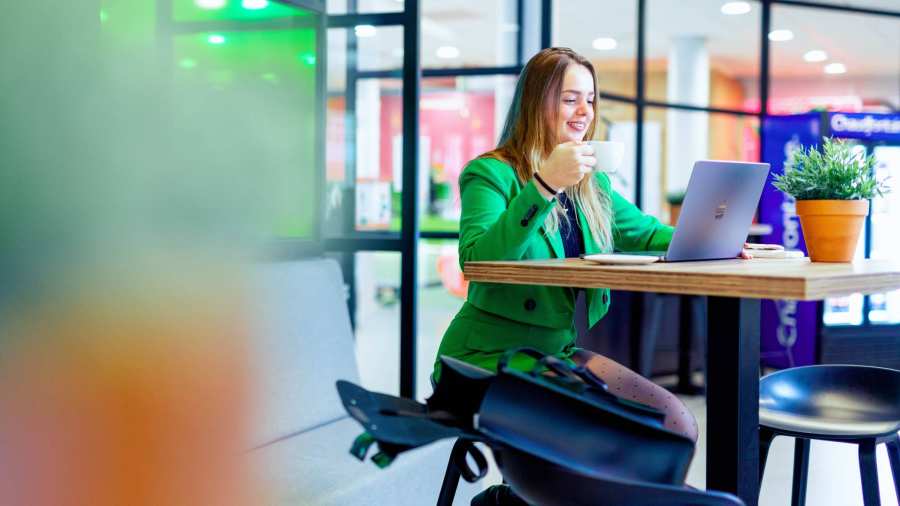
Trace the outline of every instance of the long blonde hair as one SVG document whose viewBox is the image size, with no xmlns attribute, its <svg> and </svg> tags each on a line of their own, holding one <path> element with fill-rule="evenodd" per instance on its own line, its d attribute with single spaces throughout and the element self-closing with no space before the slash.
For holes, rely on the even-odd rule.
<svg viewBox="0 0 900 506">
<path fill-rule="evenodd" d="M 577 64 L 587 68 L 592 77 L 596 97 L 596 74 L 591 62 L 569 48 L 548 48 L 542 50 L 529 60 L 518 80 L 513 100 L 497 148 L 480 156 L 499 159 L 512 166 L 522 184 L 527 183 L 540 168 L 558 142 L 556 130 L 563 81 L 569 65 Z M 601 190 L 591 174 L 587 174 L 578 184 L 565 189 L 566 194 L 583 212 L 592 236 L 603 252 L 611 248 L 613 243 L 612 237 L 611 200 L 609 195 Z M 568 220 L 568 215 L 558 206 L 547 216 L 544 226 L 547 234 L 555 233 L 559 227 L 560 220 Z M 593 102 L 594 117 L 587 129 L 585 139 L 591 139 L 594 135 L 597 118 L 597 99 Z"/>
</svg>

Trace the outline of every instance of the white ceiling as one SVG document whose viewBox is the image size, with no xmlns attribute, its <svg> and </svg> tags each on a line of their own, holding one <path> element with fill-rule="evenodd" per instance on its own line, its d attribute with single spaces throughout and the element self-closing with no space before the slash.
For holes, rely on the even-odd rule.
<svg viewBox="0 0 900 506">
<path fill-rule="evenodd" d="M 887 11 L 896 11 L 900 10 L 900 0 L 814 0 L 819 3 L 836 5 L 850 7 L 854 7 Z"/>
<path fill-rule="evenodd" d="M 791 29 L 795 36 L 792 41 L 771 43 L 772 76 L 812 77 L 823 76 L 822 68 L 827 62 L 813 64 L 804 62 L 801 56 L 810 49 L 826 50 L 831 59 L 846 64 L 848 77 L 900 76 L 900 17 L 859 15 L 824 9 L 774 5 L 772 15 L 772 28 Z M 422 5 L 422 61 L 424 67 L 462 67 L 506 65 L 511 63 L 517 30 L 510 10 L 513 0 L 423 0 Z M 707 38 L 712 65 L 737 78 L 759 76 L 760 3 L 751 1 L 751 13 L 738 16 L 721 15 L 720 8 L 726 0 L 647 0 L 647 58 L 664 60 L 675 37 L 700 36 Z M 634 0 L 557 0 L 555 4 L 554 43 L 569 46 L 595 60 L 618 60 L 624 65 L 630 65 L 636 53 Z M 360 66 L 365 69 L 399 68 L 402 61 L 402 28 L 379 28 L 376 37 L 360 40 Z M 332 87 L 341 85 L 345 50 L 344 39 L 339 31 L 329 30 L 329 81 Z M 824 0 L 829 3 L 900 12 L 900 0 Z M 367 11 L 396 10 L 403 5 L 395 0 L 361 0 L 361 8 Z M 618 39 L 618 47 L 611 51 L 597 51 L 590 46 L 594 38 L 608 36 Z M 449 61 L 435 57 L 437 48 L 446 45 L 457 47 L 461 55 Z"/>
<path fill-rule="evenodd" d="M 771 69 L 774 76 L 821 76 L 824 63 L 810 64 L 803 61 L 802 54 L 812 49 L 820 49 L 837 58 L 848 67 L 848 74 L 859 76 L 900 74 L 900 18 L 851 14 L 828 10 L 775 5 L 772 12 L 772 29 L 790 29 L 794 34 L 794 40 L 771 43 Z M 652 59 L 666 58 L 674 38 L 685 36 L 705 36 L 713 65 L 736 77 L 759 76 L 761 5 L 751 1 L 751 12 L 737 16 L 722 15 L 720 11 L 723 0 L 647 0 L 647 58 Z M 591 0 L 568 0 L 558 3 L 556 39 L 593 58 L 629 58 L 635 55 L 635 13 L 630 1 L 613 1 L 600 4 Z M 596 51 L 591 46 L 591 40 L 601 36 L 612 36 L 622 41 L 619 48 L 611 52 Z M 892 3 L 900 9 L 900 0 L 881 0 L 882 4 Z M 627 4 L 627 8 L 608 8 L 612 4 Z"/>
<path fill-rule="evenodd" d="M 816 10 L 775 6 L 772 13 L 773 26 L 793 28 L 796 36 L 793 41 L 772 44 L 772 62 L 775 75 L 816 75 L 822 64 L 807 64 L 802 61 L 802 54 L 811 49 L 824 49 L 833 60 L 846 64 L 849 76 L 897 76 L 900 72 L 900 17 L 873 16 L 838 12 L 827 10 Z M 900 0 L 892 0 L 899 8 Z"/>
</svg>

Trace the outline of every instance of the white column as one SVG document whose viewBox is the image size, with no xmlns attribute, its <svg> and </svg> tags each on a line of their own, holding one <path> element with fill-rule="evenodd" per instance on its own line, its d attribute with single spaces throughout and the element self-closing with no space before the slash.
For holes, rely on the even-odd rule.
<svg viewBox="0 0 900 506">
<path fill-rule="evenodd" d="M 500 66 L 505 66 L 515 63 L 516 56 L 517 42 L 520 28 L 518 25 L 516 4 L 516 0 L 500 0 L 495 3 L 495 12 L 498 25 L 495 30 L 496 55 L 494 64 Z"/>
<path fill-rule="evenodd" d="M 512 100 L 514 99 L 515 87 L 515 82 L 510 82 L 503 76 L 497 76 L 492 79 L 494 79 L 494 128 L 495 136 L 491 140 L 495 146 L 502 132 Z"/>
<path fill-rule="evenodd" d="M 666 165 L 667 177 L 667 191 L 686 189 L 694 162 L 708 157 L 709 120 L 708 113 L 668 109 L 667 113 L 666 134 L 667 161 Z M 706 46 L 706 38 L 697 36 L 680 36 L 672 39 L 668 62 L 667 101 L 698 106 L 708 106 L 710 81 L 709 55 Z"/>
<path fill-rule="evenodd" d="M 357 80 L 356 100 L 356 179 L 377 179 L 380 171 L 380 135 L 373 135 L 373 132 L 380 132 L 381 100 L 380 80 L 372 79 Z M 399 177 L 395 173 L 395 178 Z"/>
<path fill-rule="evenodd" d="M 541 6 L 541 2 L 535 1 L 525 1 L 523 4 L 523 13 L 522 11 L 523 24 L 520 28 L 523 34 L 523 57 L 526 62 L 540 50 Z"/>
<path fill-rule="evenodd" d="M 497 3 L 497 11 L 499 23 L 496 39 L 498 50 L 496 64 L 504 66 L 516 62 L 517 41 L 522 27 L 517 25 L 517 12 L 515 0 L 502 0 Z M 498 76 L 493 78 L 494 104 L 494 131 L 496 135 L 491 139 L 492 143 L 491 148 L 495 146 L 502 131 L 514 92 L 514 84 L 511 86 L 507 85 L 507 76 Z M 528 8 L 523 5 L 523 10 Z"/>
</svg>

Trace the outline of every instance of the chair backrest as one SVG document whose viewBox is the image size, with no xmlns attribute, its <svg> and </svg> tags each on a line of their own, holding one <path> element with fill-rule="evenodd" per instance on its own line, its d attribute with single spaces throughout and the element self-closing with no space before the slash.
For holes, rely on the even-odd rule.
<svg viewBox="0 0 900 506">
<path fill-rule="evenodd" d="M 688 438 L 665 429 L 659 421 L 650 419 L 626 408 L 622 404 L 584 393 L 577 393 L 555 385 L 543 376 L 502 369 L 487 390 L 479 410 L 479 432 L 490 439 L 570 469 L 588 473 L 605 472 L 626 479 L 682 485 L 694 451 L 693 442 Z"/>
<path fill-rule="evenodd" d="M 253 303 L 258 305 L 255 312 L 259 317 L 255 327 L 258 331 L 251 339 L 259 384 L 259 401 L 256 440 L 261 444 L 346 416 L 335 387 L 337 379 L 359 382 L 352 332 L 341 271 L 338 263 L 328 258 L 296 261 L 264 263 L 256 268 Z"/>
</svg>

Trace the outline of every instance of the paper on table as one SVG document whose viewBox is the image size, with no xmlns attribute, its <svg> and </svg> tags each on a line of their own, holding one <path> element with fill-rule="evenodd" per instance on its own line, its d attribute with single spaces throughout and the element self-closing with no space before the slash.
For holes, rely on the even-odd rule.
<svg viewBox="0 0 900 506">
<path fill-rule="evenodd" d="M 585 255 L 581 258 L 595 263 L 604 264 L 626 264 L 630 265 L 641 264 L 648 264 L 662 261 L 664 257 L 653 255 L 640 255 L 618 254 L 594 254 L 590 255 Z"/>
<path fill-rule="evenodd" d="M 802 258 L 805 256 L 803 252 L 794 250 L 789 251 L 785 250 L 747 250 L 754 258 Z"/>
</svg>

